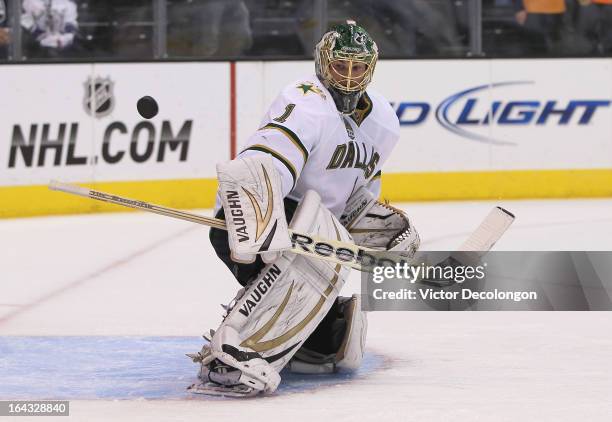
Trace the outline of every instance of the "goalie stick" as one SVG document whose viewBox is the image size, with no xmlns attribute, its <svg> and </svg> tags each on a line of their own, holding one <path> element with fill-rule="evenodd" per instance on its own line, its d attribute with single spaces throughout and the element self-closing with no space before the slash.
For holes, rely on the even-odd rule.
<svg viewBox="0 0 612 422">
<path fill-rule="evenodd" d="M 328 239 L 324 239 L 305 233 L 289 230 L 289 235 L 292 243 L 291 252 L 348 266 L 361 271 L 367 271 L 371 267 L 399 262 L 405 262 L 412 263 L 408 256 L 402 261 L 401 252 L 386 252 L 358 246 L 351 243 Z M 138 200 L 130 199 L 79 186 L 52 181 L 49 185 L 49 189 L 136 209 L 158 214 L 220 229 L 226 230 L 225 220 L 202 216 L 196 214 L 161 206 Z M 472 234 L 468 238 L 459 249 L 459 251 L 479 251 L 483 253 L 488 251 L 511 225 L 515 216 L 501 207 L 495 207 Z"/>
</svg>

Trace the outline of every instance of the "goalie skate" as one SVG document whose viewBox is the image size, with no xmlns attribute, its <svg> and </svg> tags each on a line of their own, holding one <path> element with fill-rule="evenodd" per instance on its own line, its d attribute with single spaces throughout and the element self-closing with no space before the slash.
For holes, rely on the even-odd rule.
<svg viewBox="0 0 612 422">
<path fill-rule="evenodd" d="M 187 388 L 190 393 L 226 397 L 252 397 L 261 392 L 243 384 L 232 386 L 224 386 L 212 383 L 213 382 L 203 382 L 194 384 Z"/>
<path fill-rule="evenodd" d="M 234 397 L 250 397 L 262 392 L 261 388 L 254 388 L 243 383 L 244 377 L 240 371 L 223 364 L 223 363 L 215 360 L 214 362 L 210 362 L 208 366 L 215 367 L 215 362 L 218 362 L 217 369 L 218 373 L 199 373 L 200 382 L 193 384 L 186 389 L 192 393 L 208 395 Z M 193 354 L 188 356 L 193 358 Z"/>
<path fill-rule="evenodd" d="M 247 397 L 254 396 L 263 391 L 264 385 L 258 380 L 233 367 L 226 364 L 218 359 L 214 358 L 211 352 L 211 344 L 215 331 L 211 329 L 208 335 L 204 333 L 203 338 L 207 341 L 199 352 L 186 354 L 195 363 L 200 363 L 201 367 L 198 377 L 201 381 L 193 384 L 187 388 L 189 392 L 208 395 L 234 397 Z M 226 351 L 250 361 L 251 365 L 247 364 L 246 367 L 252 366 L 257 367 L 259 361 L 263 361 L 259 354 L 226 349 Z"/>
</svg>

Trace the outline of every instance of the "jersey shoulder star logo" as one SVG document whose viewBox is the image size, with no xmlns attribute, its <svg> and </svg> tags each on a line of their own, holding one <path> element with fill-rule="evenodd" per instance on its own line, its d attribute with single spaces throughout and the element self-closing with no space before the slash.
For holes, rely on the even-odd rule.
<svg viewBox="0 0 612 422">
<path fill-rule="evenodd" d="M 320 88 L 319 88 L 313 84 L 308 82 L 304 82 L 296 86 L 300 90 L 301 90 L 304 95 L 309 94 L 307 93 L 312 92 L 319 95 L 320 96 L 324 99 L 325 99 L 325 95 Z"/>
</svg>

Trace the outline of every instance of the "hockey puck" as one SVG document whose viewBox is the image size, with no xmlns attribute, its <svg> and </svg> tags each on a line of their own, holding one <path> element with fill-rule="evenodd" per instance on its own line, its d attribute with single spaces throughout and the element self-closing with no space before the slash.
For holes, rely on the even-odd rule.
<svg viewBox="0 0 612 422">
<path fill-rule="evenodd" d="M 150 119 L 156 116 L 159 110 L 158 105 L 156 101 L 153 97 L 149 96 L 144 96 L 138 100 L 137 104 L 137 108 L 138 112 L 142 117 L 146 119 Z"/>
</svg>

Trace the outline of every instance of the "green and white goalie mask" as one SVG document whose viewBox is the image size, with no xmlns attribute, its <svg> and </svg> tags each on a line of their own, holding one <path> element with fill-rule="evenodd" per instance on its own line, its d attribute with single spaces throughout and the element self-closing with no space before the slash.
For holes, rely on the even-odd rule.
<svg viewBox="0 0 612 422">
<path fill-rule="evenodd" d="M 347 23 L 334 26 L 330 31 L 324 34 L 321 40 L 315 47 L 315 64 L 317 76 L 331 93 L 337 108 L 341 113 L 349 115 L 353 113 L 362 95 L 372 79 L 378 56 L 378 49 L 376 44 L 367 32 L 353 21 L 347 21 Z"/>
</svg>

